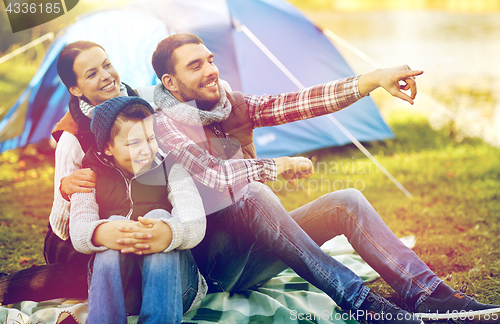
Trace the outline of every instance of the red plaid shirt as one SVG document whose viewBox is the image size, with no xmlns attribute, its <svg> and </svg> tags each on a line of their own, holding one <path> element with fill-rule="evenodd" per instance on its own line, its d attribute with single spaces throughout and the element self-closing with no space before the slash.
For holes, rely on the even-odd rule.
<svg viewBox="0 0 500 324">
<path fill-rule="evenodd" d="M 202 184 L 218 191 L 226 190 L 231 187 L 241 187 L 252 181 L 275 181 L 277 177 L 276 164 L 273 159 L 237 159 L 223 160 L 212 156 L 209 152 L 202 149 L 187 137 L 177 126 L 177 122 L 167 117 L 163 114 L 157 114 L 158 129 L 157 136 L 160 145 L 176 157 L 178 162 Z M 245 95 L 244 98 L 249 108 L 250 117 L 255 127 L 273 126 L 310 118 L 338 111 L 352 104 L 361 98 L 358 87 L 358 76 L 331 82 L 286 94 L 274 95 Z"/>
</svg>

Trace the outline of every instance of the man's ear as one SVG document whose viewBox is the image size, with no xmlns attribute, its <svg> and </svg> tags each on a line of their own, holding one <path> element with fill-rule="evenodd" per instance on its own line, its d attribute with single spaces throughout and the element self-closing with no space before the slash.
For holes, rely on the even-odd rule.
<svg viewBox="0 0 500 324">
<path fill-rule="evenodd" d="M 104 153 L 109 156 L 113 156 L 113 154 L 110 149 L 110 144 L 108 143 L 106 143 L 104 149 Z"/>
<path fill-rule="evenodd" d="M 83 94 L 77 86 L 73 86 L 69 88 L 69 92 L 73 95 L 77 97 L 82 97 L 83 95 Z"/>
<path fill-rule="evenodd" d="M 161 79 L 164 87 L 171 92 L 175 92 L 178 91 L 177 84 L 176 80 L 175 79 L 172 75 L 168 74 L 164 74 Z"/>
</svg>

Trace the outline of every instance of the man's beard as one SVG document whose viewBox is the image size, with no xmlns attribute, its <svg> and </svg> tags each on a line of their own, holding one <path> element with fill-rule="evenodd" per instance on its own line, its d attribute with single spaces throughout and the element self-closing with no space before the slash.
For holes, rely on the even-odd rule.
<svg viewBox="0 0 500 324">
<path fill-rule="evenodd" d="M 218 98 L 212 99 L 204 98 L 200 95 L 198 91 L 189 88 L 181 81 L 177 79 L 178 85 L 178 90 L 179 94 L 183 101 L 187 103 L 193 101 L 196 103 L 196 108 L 206 111 L 210 111 L 217 105 L 220 100 L 220 92 Z"/>
</svg>

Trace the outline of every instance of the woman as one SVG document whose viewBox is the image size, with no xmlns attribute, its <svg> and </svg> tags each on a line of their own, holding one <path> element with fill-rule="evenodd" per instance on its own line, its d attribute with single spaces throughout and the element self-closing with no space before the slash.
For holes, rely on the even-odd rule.
<svg viewBox="0 0 500 324">
<path fill-rule="evenodd" d="M 95 139 L 90 129 L 90 124 L 94 107 L 112 98 L 119 96 L 136 95 L 133 90 L 120 82 L 119 74 L 111 63 L 104 49 L 98 44 L 88 41 L 77 41 L 66 46 L 60 53 L 57 64 L 57 70 L 61 80 L 71 94 L 68 112 L 56 126 L 52 133 L 57 142 L 55 155 L 54 200 L 52 209 L 49 219 L 49 229 L 45 239 L 44 254 L 47 264 L 63 264 L 66 272 L 72 274 L 72 284 L 68 287 L 56 285 L 59 289 L 53 292 L 50 297 L 82 297 L 86 298 L 88 289 L 86 271 L 82 271 L 89 262 L 90 256 L 77 252 L 73 247 L 69 238 L 69 220 L 70 204 L 69 197 L 76 192 L 90 192 L 95 185 L 95 174 L 89 169 L 81 169 L 82 160 L 86 151 L 95 144 Z M 49 296 L 43 294 L 43 299 Z"/>
<path fill-rule="evenodd" d="M 55 263 L 73 257 L 71 244 L 68 240 L 68 225 L 70 204 L 69 196 L 76 192 L 90 192 L 95 185 L 95 174 L 89 169 L 80 169 L 83 156 L 90 147 L 96 143 L 90 128 L 90 124 L 94 107 L 112 98 L 119 96 L 136 95 L 130 87 L 120 83 L 119 75 L 102 47 L 95 43 L 87 41 L 78 41 L 68 45 L 61 51 L 57 64 L 57 71 L 62 81 L 66 86 L 71 94 L 69 105 L 69 111 L 56 126 L 52 134 L 58 143 L 55 154 L 54 199 L 52 210 L 49 219 L 49 231 L 46 237 L 44 252 L 47 264 Z"/>
<path fill-rule="evenodd" d="M 95 43 L 87 41 L 78 41 L 68 45 L 61 51 L 57 64 L 59 76 L 70 92 L 69 112 L 60 120 L 52 133 L 58 144 L 56 150 L 53 205 L 49 220 L 49 229 L 45 239 L 44 254 L 47 265 L 26 269 L 1 278 L 0 285 L 0 303 L 7 304 L 28 300 L 38 301 L 62 297 L 79 298 L 86 298 L 88 289 L 86 267 L 90 257 L 75 251 L 68 237 L 68 225 L 70 204 L 69 196 L 76 192 L 90 192 L 95 185 L 95 174 L 89 169 L 80 169 L 84 152 L 94 144 L 95 140 L 90 130 L 90 123 L 94 106 L 119 95 L 134 94 L 133 90 L 121 84 L 119 76 L 102 47 Z"/>
<path fill-rule="evenodd" d="M 70 205 L 69 196 L 76 192 L 90 192 L 95 185 L 95 174 L 89 169 L 81 169 L 84 153 L 95 143 L 95 138 L 89 127 L 95 106 L 117 96 L 131 96 L 136 94 L 130 87 L 120 82 L 119 74 L 111 63 L 104 49 L 98 44 L 87 41 L 78 41 L 68 45 L 61 51 L 57 64 L 58 74 L 70 93 L 69 111 L 57 124 L 52 134 L 58 143 L 55 154 L 54 201 L 49 220 L 49 230 L 45 239 L 44 254 L 47 265 L 26 269 L 4 277 L 0 281 L 0 303 L 8 304 L 26 300 L 38 301 L 64 297 L 71 298 L 86 298 L 88 293 L 87 268 L 90 256 L 76 251 L 69 240 L 69 219 Z M 181 264 L 183 273 L 190 274 L 182 279 L 182 290 L 192 289 L 198 290 L 198 273 L 196 265 L 189 259 Z M 132 291 L 127 294 L 127 312 L 137 314 L 140 306 L 140 292 Z M 183 303 L 189 306 L 190 302 Z"/>
</svg>

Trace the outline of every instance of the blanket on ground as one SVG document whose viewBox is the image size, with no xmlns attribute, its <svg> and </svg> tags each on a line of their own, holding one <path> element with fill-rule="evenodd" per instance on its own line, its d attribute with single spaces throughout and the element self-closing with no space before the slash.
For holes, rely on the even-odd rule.
<svg viewBox="0 0 500 324">
<path fill-rule="evenodd" d="M 296 274 L 291 269 L 287 269 L 256 290 L 251 290 L 238 293 L 223 293 L 209 294 L 197 306 L 184 316 L 183 323 L 195 323 L 199 324 L 212 323 L 244 324 L 259 323 L 284 323 L 288 324 L 301 323 L 358 323 L 347 318 L 347 314 L 340 311 L 331 298 Z M 58 324 L 71 315 L 79 323 L 84 323 L 87 315 L 87 307 L 86 300 L 77 300 L 60 299 L 42 302 L 27 301 L 7 306 L 0 307 L 0 324 Z M 344 236 L 339 236 L 325 243 L 321 248 L 326 252 L 347 266 L 367 282 L 376 279 L 379 275 L 356 254 Z M 412 236 L 400 238 L 407 247 L 413 247 L 416 239 Z M 128 323 L 133 324 L 137 323 L 138 316 L 128 316 Z"/>
</svg>

